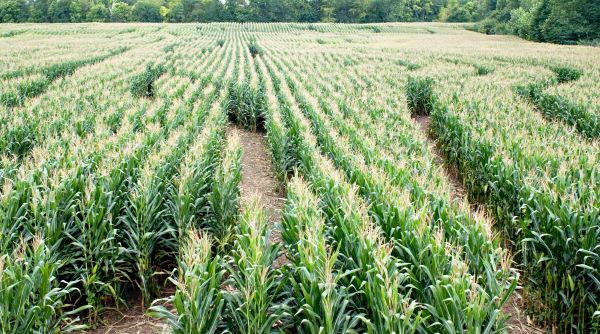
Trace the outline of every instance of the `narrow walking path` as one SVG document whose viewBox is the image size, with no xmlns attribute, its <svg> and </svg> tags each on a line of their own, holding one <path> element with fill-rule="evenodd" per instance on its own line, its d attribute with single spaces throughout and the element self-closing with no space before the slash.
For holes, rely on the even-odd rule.
<svg viewBox="0 0 600 334">
<path fill-rule="evenodd" d="M 258 196 L 260 204 L 266 208 L 269 225 L 270 233 L 270 241 L 274 243 L 281 243 L 281 231 L 277 225 L 281 220 L 282 216 L 281 212 L 284 204 L 285 198 L 282 187 L 276 178 L 272 168 L 268 144 L 263 133 L 250 131 L 234 125 L 230 125 L 229 131 L 237 131 L 243 151 L 242 156 L 242 178 L 240 186 L 241 198 L 242 203 L 254 196 Z M 285 263 L 286 259 L 281 256 L 273 266 L 278 267 Z"/>
<path fill-rule="evenodd" d="M 107 309 L 102 316 L 102 324 L 95 329 L 87 330 L 85 334 L 158 334 L 165 333 L 167 329 L 167 325 L 165 321 L 148 316 L 145 311 L 141 306 L 139 302 L 140 298 L 139 291 L 131 291 L 128 296 L 120 296 L 127 300 L 129 307 L 123 307 L 119 310 L 113 309 Z M 176 289 L 173 286 L 169 286 L 162 289 L 162 298 L 174 294 Z"/>
<path fill-rule="evenodd" d="M 281 231 L 277 225 L 281 220 L 283 207 L 285 199 L 284 192 L 281 185 L 277 180 L 272 169 L 268 145 L 264 134 L 243 129 L 234 125 L 229 125 L 227 132 L 234 131 L 238 134 L 243 151 L 242 156 L 242 178 L 240 186 L 241 204 L 253 197 L 258 197 L 260 205 L 266 208 L 270 232 L 270 241 L 274 243 L 281 243 Z M 119 312 L 115 310 L 108 310 L 103 316 L 104 325 L 94 330 L 87 330 L 86 334 L 154 334 L 163 333 L 166 328 L 164 321 L 152 318 L 146 315 L 134 297 L 130 299 L 131 308 L 125 308 Z M 272 265 L 277 268 L 286 263 L 287 259 L 283 255 Z"/>
<path fill-rule="evenodd" d="M 431 121 L 430 116 L 425 116 L 419 115 L 413 117 L 414 121 L 418 124 L 428 142 L 429 146 L 437 164 L 443 167 L 443 170 L 452 188 L 451 197 L 456 200 L 466 200 L 467 192 L 460 178 L 458 171 L 456 167 L 445 163 L 442 152 L 437 145 L 430 129 L 431 125 Z"/>
<path fill-rule="evenodd" d="M 460 175 L 457 167 L 446 163 L 442 153 L 431 130 L 431 121 L 430 116 L 423 116 L 419 115 L 412 118 L 418 125 L 424 135 L 435 158 L 436 163 L 442 166 L 444 172 L 452 188 L 451 195 L 452 199 L 460 201 L 464 201 L 468 199 L 466 189 L 460 178 Z M 507 325 L 509 334 L 541 334 L 546 332 L 534 326 L 525 313 L 525 302 L 522 297 L 520 291 L 517 290 L 507 301 L 503 308 L 504 313 L 510 316 Z M 491 217 L 486 211 L 485 205 L 474 203 L 469 203 L 472 212 L 482 211 L 486 217 Z"/>
</svg>

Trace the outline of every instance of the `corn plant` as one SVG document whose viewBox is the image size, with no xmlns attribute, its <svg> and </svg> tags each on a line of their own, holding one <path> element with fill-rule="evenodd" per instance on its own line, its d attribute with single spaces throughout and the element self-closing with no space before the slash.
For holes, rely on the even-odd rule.
<svg viewBox="0 0 600 334">
<path fill-rule="evenodd" d="M 283 291 L 280 273 L 272 267 L 273 263 L 279 255 L 279 245 L 270 243 L 265 211 L 258 203 L 258 199 L 254 198 L 248 203 L 241 216 L 236 231 L 236 238 L 233 245 L 231 255 L 227 257 L 227 270 L 229 277 L 225 284 L 233 288 L 225 294 L 227 311 L 228 327 L 232 333 L 248 334 L 253 333 L 269 333 L 276 332 L 275 327 L 276 323 L 285 315 L 283 307 L 277 302 Z"/>
<path fill-rule="evenodd" d="M 354 128 L 347 118 L 352 114 L 356 119 L 356 123 L 368 129 L 365 133 L 377 133 L 380 120 L 383 116 L 379 110 L 373 110 L 368 104 L 362 107 L 371 113 L 372 121 L 357 116 L 362 114 L 354 110 L 345 101 L 338 102 L 339 108 L 343 108 L 344 114 L 333 109 L 327 102 L 332 98 L 326 93 L 332 90 L 323 86 L 317 90 L 325 93 L 325 98 L 319 97 L 319 104 L 325 114 L 320 114 L 307 106 L 305 108 L 315 125 L 315 132 L 325 151 L 332 156 L 339 168 L 346 171 L 348 178 L 360 186 L 360 192 L 371 204 L 368 212 L 382 228 L 384 235 L 395 240 L 402 240 L 421 223 L 419 218 L 423 213 L 418 211 L 428 210 L 432 216 L 432 228 L 441 223 L 448 238 L 465 246 L 471 270 L 475 273 L 487 273 L 481 276 L 489 277 L 489 268 L 495 268 L 503 257 L 488 257 L 487 254 L 496 254 L 497 245 L 486 237 L 486 229 L 481 223 L 455 213 L 458 208 L 439 197 L 427 193 L 425 189 L 411 180 L 397 177 L 403 174 L 402 169 L 388 159 L 381 157 L 381 153 L 366 145 L 360 134 L 360 129 Z M 364 163 L 377 165 L 389 177 L 392 184 L 401 188 L 411 181 L 411 198 L 418 201 L 426 198 L 425 205 L 415 210 L 401 203 L 403 195 L 385 185 L 388 181 L 372 169 L 365 169 L 361 160 L 357 158 L 357 153 L 365 156 Z M 336 128 L 341 135 L 346 136 L 349 145 L 342 145 L 343 141 L 335 141 L 326 134 L 332 131 L 324 128 L 330 117 L 331 127 Z M 404 138 L 400 137 L 390 138 L 390 144 L 397 147 L 400 141 L 409 146 L 414 142 L 412 136 L 408 135 Z M 504 288 L 490 287 L 489 293 L 496 295 L 503 294 Z M 495 287 L 495 283 L 504 281 L 494 279 L 485 283 Z M 390 119 L 391 124 L 397 124 L 403 121 L 394 117 Z M 413 243 L 408 240 L 403 240 L 402 244 L 409 245 Z M 380 147 L 386 147 L 387 142 L 380 142 Z M 420 242 L 427 244 L 427 238 Z M 317 121 L 321 117 L 325 122 Z"/>
<path fill-rule="evenodd" d="M 89 185 L 84 198 L 80 205 L 80 213 L 74 220 L 75 231 L 68 236 L 72 239 L 69 257 L 69 263 L 72 268 L 69 274 L 82 284 L 87 304 L 91 306 L 89 319 L 94 322 L 102 308 L 102 301 L 104 297 L 110 297 L 118 300 L 117 292 L 118 286 L 126 277 L 120 264 L 123 250 L 117 239 L 117 230 L 111 214 L 115 201 L 111 193 L 105 190 L 106 184 L 99 183 L 93 185 Z"/>
<path fill-rule="evenodd" d="M 433 94 L 433 80 L 430 78 L 421 78 L 409 77 L 405 87 L 408 106 L 411 114 L 415 115 L 426 116 L 430 114 L 435 103 L 435 98 Z"/>
<path fill-rule="evenodd" d="M 228 87 L 228 113 L 235 123 L 252 131 L 256 131 L 260 127 L 264 127 L 265 110 L 266 106 L 266 101 L 263 87 L 254 88 L 247 82 L 238 83 L 232 80 Z"/>
<path fill-rule="evenodd" d="M 15 86 L 13 90 L 5 91 L 7 92 L 0 93 L 0 104 L 10 108 L 18 106 L 23 105 L 26 99 L 32 97 L 40 95 L 47 87 L 49 84 L 47 77 L 42 76 L 38 78 L 32 78 L 21 81 Z"/>
<path fill-rule="evenodd" d="M 184 152 L 190 139 L 190 135 L 175 130 L 160 151 L 149 157 L 147 163 L 141 170 L 137 185 L 133 188 L 124 209 L 125 213 L 121 218 L 121 224 L 124 228 L 126 237 L 124 243 L 132 259 L 142 293 L 142 305 L 148 305 L 156 292 L 156 285 L 154 277 L 158 274 L 157 268 L 161 262 L 177 249 L 176 233 L 177 229 L 169 212 L 168 197 L 163 193 L 171 193 L 174 186 L 172 180 L 178 169 L 177 163 Z"/>
<path fill-rule="evenodd" d="M 167 209 L 161 192 L 168 191 L 168 187 L 160 176 L 147 175 L 150 171 L 144 170 L 140 182 L 133 190 L 126 207 L 126 213 L 122 218 L 122 225 L 127 227 L 125 231 L 127 238 L 125 244 L 132 259 L 139 285 L 142 292 L 142 306 L 148 305 L 156 294 L 157 288 L 154 277 L 157 273 L 156 268 L 160 258 L 165 249 L 161 249 L 161 244 L 173 242 L 175 231 L 167 222 Z"/>
<path fill-rule="evenodd" d="M 209 198 L 214 175 L 218 161 L 218 150 L 220 147 L 220 138 L 219 131 L 212 131 L 207 135 L 202 136 L 190 149 L 186 155 L 182 164 L 179 177 L 174 180 L 175 183 L 168 200 L 171 212 L 178 230 L 178 235 L 180 239 L 185 237 L 185 235 L 190 228 L 199 228 L 206 223 L 207 216 L 209 211 Z"/>
<path fill-rule="evenodd" d="M 148 63 L 144 71 L 130 78 L 130 90 L 132 95 L 138 97 L 150 97 L 150 98 L 154 96 L 154 81 L 158 79 L 161 75 L 165 73 L 166 69 L 163 64 L 154 65 L 153 63 Z"/>
<path fill-rule="evenodd" d="M 86 309 L 86 306 L 77 308 L 67 303 L 68 299 L 77 292 L 76 282 L 61 282 L 56 279 L 62 263 L 54 258 L 41 237 L 37 236 L 28 241 L 23 239 L 10 256 L 4 255 L 0 256 L 0 329 L 1 333 L 66 333 L 80 330 L 86 327 L 77 323 L 79 319 L 76 314 Z"/>
<path fill-rule="evenodd" d="M 480 76 L 489 74 L 493 72 L 493 68 L 487 67 L 488 66 L 475 65 L 477 75 L 479 75 Z"/>
<path fill-rule="evenodd" d="M 290 147 L 287 134 L 287 130 L 284 126 L 277 99 L 274 95 L 275 94 L 272 80 L 268 76 L 267 70 L 264 66 L 260 58 L 255 63 L 256 70 L 259 72 L 259 87 L 263 88 L 265 97 L 264 110 L 264 126 L 267 133 L 267 141 L 269 145 L 269 151 L 276 176 L 282 182 L 288 174 L 292 171 L 292 161 L 289 151 Z"/>
<path fill-rule="evenodd" d="M 418 69 L 422 67 L 421 66 L 415 63 L 405 60 L 399 60 L 395 62 L 404 67 L 410 71 L 413 71 Z"/>
<path fill-rule="evenodd" d="M 531 44 L 499 37 L 489 44 L 456 26 L 415 27 L 404 25 L 222 23 L 191 26 L 151 25 L 120 29 L 95 26 L 9 29 L 0 57 L 0 267 L 0 333 L 52 333 L 77 331 L 102 321 L 104 306 L 123 306 L 124 289 L 140 290 L 145 308 L 157 294 L 159 280 L 175 266 L 176 295 L 153 303 L 149 313 L 165 320 L 176 333 L 487 333 L 507 331 L 504 304 L 516 287 L 518 277 L 510 266 L 520 268 L 526 314 L 557 333 L 600 332 L 598 168 L 598 57 L 593 48 Z M 283 243 L 289 263 L 275 270 L 272 259 L 283 253 L 270 241 L 262 207 L 251 202 L 240 215 L 240 149 L 233 133 L 223 145 L 228 121 L 252 131 L 264 131 L 276 176 L 288 190 L 283 222 Z M 29 40 L 30 35 L 62 36 L 59 44 L 52 38 Z"/>
<path fill-rule="evenodd" d="M 29 203 L 34 195 L 30 180 L 20 180 L 12 184 L 8 183 L 4 183 L 11 186 L 3 190 L 2 196 L 0 196 L 1 209 L 0 210 L 0 253 L 4 255 L 8 254 L 13 251 L 22 235 L 30 233 L 35 234 L 33 226 L 26 226 L 29 221 L 29 217 L 31 214 L 31 210 Z"/>
<path fill-rule="evenodd" d="M 26 119 L 23 124 L 15 125 L 0 135 L 0 151 L 14 156 L 20 160 L 30 153 L 37 141 L 36 131 L 34 129 L 34 125 Z"/>
<path fill-rule="evenodd" d="M 59 209 L 51 206 L 46 217 L 52 218 L 53 224 L 44 225 L 47 239 L 53 244 L 67 260 L 64 272 L 70 279 L 80 281 L 83 288 L 81 293 L 90 307 L 88 320 L 95 322 L 103 307 L 104 301 L 111 299 L 120 303 L 119 291 L 121 284 L 128 279 L 131 271 L 126 260 L 127 251 L 123 246 L 124 242 L 119 215 L 124 210 L 125 198 L 129 190 L 131 180 L 137 172 L 140 160 L 148 153 L 148 149 L 160 137 L 159 133 L 149 131 L 142 145 L 130 155 L 126 155 L 115 165 L 119 168 L 112 169 L 105 175 L 96 177 L 85 175 L 86 171 L 81 168 L 77 170 L 71 182 L 69 178 L 64 181 L 71 183 L 71 187 L 55 194 L 65 199 L 58 202 L 69 206 L 63 215 L 69 218 L 70 224 L 63 226 L 57 220 L 61 215 L 55 216 L 54 211 Z M 69 195 L 68 189 L 82 192 L 80 194 Z M 63 232 L 67 237 L 65 241 L 61 239 Z"/>
<path fill-rule="evenodd" d="M 104 60 L 119 54 L 123 53 L 130 49 L 127 47 L 119 47 L 107 53 L 107 54 L 89 58 L 54 64 L 48 66 L 41 69 L 40 71 L 50 82 L 58 79 L 72 74 L 79 68 L 83 66 L 93 64 Z"/>
<path fill-rule="evenodd" d="M 203 132 L 203 138 L 208 137 L 208 141 L 199 140 L 199 148 L 206 150 L 207 166 L 202 165 L 202 160 L 193 162 L 199 169 L 194 177 L 203 184 L 189 183 L 187 169 L 181 174 L 179 161 L 185 155 L 191 141 L 196 138 L 197 127 L 191 124 L 182 131 L 177 128 L 183 123 L 182 119 L 193 117 L 186 108 L 179 108 L 176 115 L 172 118 L 167 129 L 171 129 L 170 136 L 164 146 L 153 155 L 149 156 L 147 162 L 140 172 L 139 179 L 128 198 L 124 208 L 125 213 L 119 218 L 123 229 L 128 261 L 135 269 L 135 279 L 142 292 L 142 305 L 146 306 L 156 294 L 158 286 L 156 276 L 164 273 L 160 270 L 178 249 L 178 238 L 186 237 L 182 231 L 189 229 L 189 224 L 204 217 L 199 215 L 206 215 L 206 191 L 210 184 L 206 173 L 213 171 L 221 136 L 216 125 L 214 115 L 209 115 L 206 126 L 207 132 Z M 186 188 L 177 188 L 177 180 L 182 179 Z M 197 146 L 191 152 L 199 152 Z M 187 192 L 176 194 L 179 190 Z"/>
<path fill-rule="evenodd" d="M 341 252 L 345 257 L 344 267 L 357 272 L 348 279 L 346 284 L 350 284 L 363 293 L 354 302 L 367 310 L 368 328 L 375 333 L 384 332 L 413 333 L 422 328 L 423 320 L 417 309 L 417 302 L 410 297 L 411 289 L 410 275 L 399 271 L 400 262 L 392 254 L 393 246 L 384 244 L 380 230 L 371 224 L 366 216 L 365 207 L 356 206 L 357 199 L 353 189 L 346 185 L 337 186 L 330 180 L 324 179 L 318 182 L 325 182 L 322 186 L 326 207 L 325 211 L 330 223 L 334 228 L 334 239 L 339 243 Z M 336 212 L 336 206 L 341 210 Z"/>
<path fill-rule="evenodd" d="M 326 208 L 325 210 L 327 218 L 335 232 L 334 237 L 339 244 L 346 261 L 343 265 L 348 269 L 354 271 L 354 275 L 349 275 L 345 283 L 353 285 L 354 289 L 362 292 L 357 299 L 362 302 L 356 302 L 358 307 L 365 306 L 369 314 L 375 315 L 383 311 L 387 312 L 379 319 L 387 319 L 382 322 L 373 322 L 369 316 L 365 322 L 365 326 L 370 330 L 381 333 L 385 328 L 405 332 L 415 331 L 419 326 L 419 317 L 412 317 L 412 309 L 416 308 L 414 304 L 401 310 L 399 306 L 406 306 L 397 302 L 402 299 L 400 287 L 390 289 L 384 298 L 390 298 L 377 310 L 377 304 L 366 295 L 364 290 L 371 291 L 370 298 L 381 298 L 380 291 L 387 291 L 390 286 L 384 286 L 379 290 L 376 286 L 382 282 L 377 279 L 371 280 L 371 285 L 365 286 L 363 282 L 367 281 L 372 269 L 374 250 L 381 247 L 379 236 L 374 239 L 375 243 L 369 243 L 377 233 L 370 235 L 359 232 L 364 229 L 365 233 L 371 228 L 362 207 L 351 208 L 356 204 L 353 190 L 345 184 L 341 184 L 337 178 L 318 166 L 325 164 L 314 161 L 319 158 L 310 155 L 315 153 L 306 147 L 300 150 L 303 154 L 302 165 L 305 174 L 309 176 L 311 181 L 320 192 Z M 391 280 L 384 281 L 387 283 L 402 284 L 403 280 L 402 275 L 392 275 Z M 380 277 L 382 272 L 374 272 L 372 277 Z M 403 317 L 397 312 L 406 312 L 409 316 Z M 389 305 L 395 305 L 399 308 L 390 310 Z M 397 264 L 392 261 L 389 266 L 393 267 Z M 372 300 L 373 304 L 366 306 Z"/>
<path fill-rule="evenodd" d="M 515 93 L 530 100 L 541 113 L 545 117 L 551 120 L 556 120 L 561 121 L 573 127 L 584 136 L 592 139 L 600 137 L 600 117 L 592 112 L 588 111 L 586 107 L 573 102 L 562 96 L 553 94 L 545 91 L 551 82 L 533 83 L 525 85 L 519 85 L 514 88 Z"/>
<path fill-rule="evenodd" d="M 565 332 L 580 331 L 589 323 L 593 323 L 592 315 L 597 307 L 596 297 L 599 291 L 595 283 L 597 274 L 593 269 L 598 263 L 597 241 L 600 235 L 595 225 L 599 210 L 590 209 L 586 212 L 563 202 L 549 193 L 541 192 L 527 178 L 526 159 L 518 149 L 514 153 L 520 164 L 507 164 L 496 153 L 497 147 L 487 140 L 472 137 L 471 130 L 452 110 L 452 103 L 439 105 L 432 115 L 433 130 L 443 144 L 443 150 L 449 160 L 461 169 L 472 196 L 486 202 L 492 207 L 502 229 L 518 250 L 518 260 L 525 269 L 525 276 L 532 284 L 533 291 L 541 287 L 542 293 L 532 293 L 545 301 L 545 307 L 536 310 L 541 319 L 550 323 L 559 324 Z M 560 188 L 569 188 L 566 180 L 559 178 L 553 182 Z M 477 106 L 465 105 L 472 113 Z M 572 171 L 579 176 L 580 171 Z"/>
<path fill-rule="evenodd" d="M 362 222 L 366 219 L 360 217 L 360 210 L 351 214 L 344 219 L 338 218 L 338 214 L 332 213 L 332 225 L 336 226 L 340 234 L 334 234 L 342 246 L 342 253 L 355 260 L 349 262 L 350 268 L 360 268 L 361 275 L 355 274 L 357 282 L 365 282 L 368 278 L 365 274 L 373 270 L 372 262 L 380 264 L 364 289 L 370 291 L 391 291 L 396 290 L 385 288 L 391 284 L 400 287 L 397 291 L 386 296 L 387 301 L 382 308 L 387 311 L 373 311 L 371 328 L 383 328 L 409 332 L 431 327 L 433 323 L 442 322 L 458 331 L 468 327 L 465 322 L 455 323 L 446 320 L 442 317 L 433 319 L 426 315 L 418 315 L 416 302 L 406 297 L 406 293 L 412 293 L 410 287 L 416 287 L 412 291 L 416 300 L 427 304 L 436 303 L 428 293 L 421 293 L 436 283 L 438 277 L 442 277 L 448 273 L 449 261 L 442 248 L 438 247 L 436 253 L 424 252 L 433 242 L 430 236 L 420 233 L 413 236 L 413 240 L 404 240 L 403 235 L 410 235 L 411 231 L 424 229 L 418 226 L 406 227 L 399 227 L 415 219 L 398 209 L 403 205 L 395 202 L 390 190 L 375 190 L 377 184 L 383 182 L 353 166 L 352 161 L 357 159 L 349 152 L 343 153 L 345 146 L 340 142 L 336 142 L 326 127 L 327 122 L 320 118 L 311 104 L 300 95 L 302 87 L 287 79 L 296 92 L 296 97 L 301 107 L 311 119 L 318 140 L 325 154 L 331 155 L 333 162 L 343 170 L 347 170 L 348 177 L 359 185 L 367 199 L 371 198 L 373 205 L 368 211 L 379 223 L 391 226 L 386 229 L 388 237 L 393 237 L 398 245 L 386 253 L 376 255 L 375 250 L 386 249 L 380 244 L 374 244 L 360 240 L 378 240 L 380 234 Z M 503 298 L 497 303 L 488 303 L 484 313 L 491 327 L 503 328 L 496 314 L 512 291 L 503 285 L 507 278 L 508 270 L 502 269 L 496 272 L 496 259 L 482 258 L 476 250 L 471 255 L 475 261 L 473 269 L 476 273 L 483 272 L 482 277 L 493 277 L 493 279 L 477 282 L 494 298 Z M 334 212 L 340 208 L 340 202 L 334 199 L 347 199 L 353 193 L 344 187 L 337 187 L 339 181 L 328 180 L 314 168 L 315 159 L 305 155 L 302 165 L 307 175 L 315 175 L 312 182 L 319 182 L 318 189 L 325 189 L 326 199 L 333 203 L 325 212 Z M 399 256 L 401 262 L 413 263 L 407 274 L 385 270 L 389 262 L 389 268 L 395 268 L 398 260 L 394 256 Z M 470 247 L 475 246 L 490 250 L 491 243 L 484 239 L 474 238 L 468 241 Z M 407 313 L 416 317 L 400 318 L 391 314 L 379 317 L 390 310 L 389 305 L 396 305 L 396 315 Z M 374 303 L 374 298 L 361 298 L 362 305 L 373 302 L 367 309 L 376 310 L 381 304 Z M 482 232 L 477 228 L 462 228 L 474 237 Z M 468 308 L 461 308 L 457 306 L 452 311 L 462 315 L 466 314 Z M 466 243 L 459 234 L 451 237 Z M 513 290 L 517 280 L 512 280 Z M 358 238 L 352 236 L 357 234 L 364 237 Z M 449 231 L 457 227 L 450 225 Z M 410 250 L 404 247 L 417 247 Z M 345 128 L 341 123 L 336 125 Z M 388 271 L 386 275 L 380 273 Z"/>
<path fill-rule="evenodd" d="M 576 68 L 569 67 L 563 66 L 551 66 L 550 69 L 556 74 L 556 78 L 559 84 L 560 83 L 565 83 L 577 80 L 581 77 L 582 73 L 583 75 L 582 71 Z"/>
<path fill-rule="evenodd" d="M 21 30 L 9 30 L 1 33 L 0 36 L 0 37 L 5 38 L 11 37 L 14 36 L 25 33 L 29 30 L 27 29 L 23 29 Z"/>
<path fill-rule="evenodd" d="M 178 278 L 169 278 L 177 288 L 175 295 L 168 298 L 154 301 L 149 314 L 158 318 L 165 319 L 173 333 L 180 334 L 206 334 L 217 333 L 222 323 L 222 313 L 225 303 L 221 289 L 221 284 L 225 271 L 222 266 L 222 259 L 212 251 L 212 242 L 210 236 L 195 229 L 192 229 L 185 234 L 185 240 L 181 244 L 179 259 Z M 173 305 L 173 312 L 162 304 Z"/>
<path fill-rule="evenodd" d="M 252 41 L 248 44 L 248 48 L 250 53 L 252 57 L 256 57 L 258 55 L 262 54 L 262 50 L 260 46 L 255 42 L 257 41 Z"/>
<path fill-rule="evenodd" d="M 234 133 L 227 137 L 227 144 L 221 161 L 218 167 L 213 181 L 211 193 L 209 197 L 210 215 L 208 219 L 208 228 L 215 238 L 220 249 L 224 249 L 227 245 L 232 237 L 233 229 L 238 218 L 239 212 L 239 203 L 240 191 L 238 186 L 241 180 L 241 155 L 242 153 L 237 134 Z"/>
<path fill-rule="evenodd" d="M 79 68 L 83 66 L 93 64 L 104 60 L 127 51 L 129 47 L 121 47 L 106 53 L 108 54 L 93 57 L 86 59 L 76 60 L 49 65 L 45 67 L 13 72 L 4 75 L 5 78 L 10 78 L 37 72 L 40 77 L 36 77 L 20 81 L 16 86 L 14 91 L 0 93 L 0 103 L 8 107 L 14 107 L 23 105 L 26 99 L 38 96 L 45 92 L 53 81 L 72 74 Z"/>
<path fill-rule="evenodd" d="M 318 209 L 318 201 L 310 191 L 310 187 L 298 177 L 294 177 L 288 186 L 288 195 L 284 212 L 283 229 L 283 236 L 288 251 L 287 256 L 293 264 L 285 272 L 289 281 L 293 303 L 291 307 L 295 310 L 292 323 L 299 333 L 358 333 L 358 329 L 364 320 L 363 315 L 353 311 L 350 302 L 354 295 L 348 288 L 340 284 L 340 280 L 355 273 L 350 270 L 341 272 L 336 269 L 339 265 L 338 260 L 339 252 L 330 249 L 327 245 L 326 228 L 324 220 Z"/>
</svg>

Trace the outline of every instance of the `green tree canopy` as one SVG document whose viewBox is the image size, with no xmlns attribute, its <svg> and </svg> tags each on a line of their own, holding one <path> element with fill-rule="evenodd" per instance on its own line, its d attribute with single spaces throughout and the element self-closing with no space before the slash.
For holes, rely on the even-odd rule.
<svg viewBox="0 0 600 334">
<path fill-rule="evenodd" d="M 0 22 L 15 23 L 21 22 L 25 22 L 28 18 L 28 10 L 27 3 L 23 0 L 4 0 L 0 2 Z"/>
<path fill-rule="evenodd" d="M 74 22 L 80 22 L 85 21 L 88 13 L 91 7 L 91 3 L 87 0 L 71 0 L 69 11 L 70 12 L 69 21 Z"/>
<path fill-rule="evenodd" d="M 134 21 L 145 22 L 161 22 L 162 18 L 160 12 L 160 4 L 150 0 L 141 0 L 136 2 L 132 9 L 132 18 Z"/>
<path fill-rule="evenodd" d="M 362 23 L 405 21 L 479 22 L 474 28 L 484 33 L 509 33 L 537 41 L 560 43 L 574 43 L 579 41 L 600 39 L 600 0 L 110 0 L 46 0 L 0 0 L 0 22 L 60 22 L 105 21 L 120 22 L 136 21 L 147 22 L 201 22 L 224 21 L 251 22 L 340 22 Z"/>
<path fill-rule="evenodd" d="M 48 9 L 48 13 L 51 22 L 71 22 L 71 0 L 51 0 Z"/>
<path fill-rule="evenodd" d="M 600 39 L 600 1 L 596 0 L 498 0 L 490 15 L 477 26 L 478 30 L 490 33 L 510 33 L 535 41 L 559 43 L 575 43 L 582 40 L 591 41 Z"/>
<path fill-rule="evenodd" d="M 105 5 L 101 3 L 97 3 L 90 8 L 88 13 L 87 14 L 87 21 L 94 22 L 106 22 L 110 19 L 110 14 L 108 10 Z"/>
<path fill-rule="evenodd" d="M 128 22 L 131 20 L 132 16 L 132 9 L 130 5 L 126 3 L 122 2 L 116 2 L 113 6 L 112 10 L 111 21 L 114 22 Z"/>
</svg>

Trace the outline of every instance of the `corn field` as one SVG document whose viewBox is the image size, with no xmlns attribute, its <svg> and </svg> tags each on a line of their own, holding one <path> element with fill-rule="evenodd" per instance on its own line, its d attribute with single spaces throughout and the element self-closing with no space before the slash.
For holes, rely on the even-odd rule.
<svg viewBox="0 0 600 334">
<path fill-rule="evenodd" d="M 535 44 L 511 37 L 479 35 L 454 24 L 388 24 L 212 23 L 208 24 L 142 24 L 0 25 L 0 46 L 0 333 L 81 333 L 105 326 L 104 316 L 111 309 L 127 310 L 135 302 L 148 317 L 159 319 L 167 333 L 296 333 L 317 334 L 350 333 L 513 333 L 511 300 L 520 297 L 519 309 L 537 329 L 557 333 L 600 333 L 600 53 L 596 47 Z M 270 221 L 260 197 L 241 196 L 244 144 L 236 131 L 253 131 L 263 135 L 274 175 L 284 192 L 280 221 Z"/>
</svg>

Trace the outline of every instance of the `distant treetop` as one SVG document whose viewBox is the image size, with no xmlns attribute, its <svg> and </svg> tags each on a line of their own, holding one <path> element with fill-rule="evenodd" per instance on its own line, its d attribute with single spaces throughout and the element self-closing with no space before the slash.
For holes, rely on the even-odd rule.
<svg viewBox="0 0 600 334">
<path fill-rule="evenodd" d="M 513 34 L 532 40 L 559 43 L 593 42 L 600 39 L 600 1 L 596 0 L 0 0 L 0 23 L 19 22 L 203 22 L 226 21 L 249 22 L 330 22 L 355 23 L 433 21 L 452 22 L 479 22 L 471 29 L 490 34 Z"/>
</svg>

